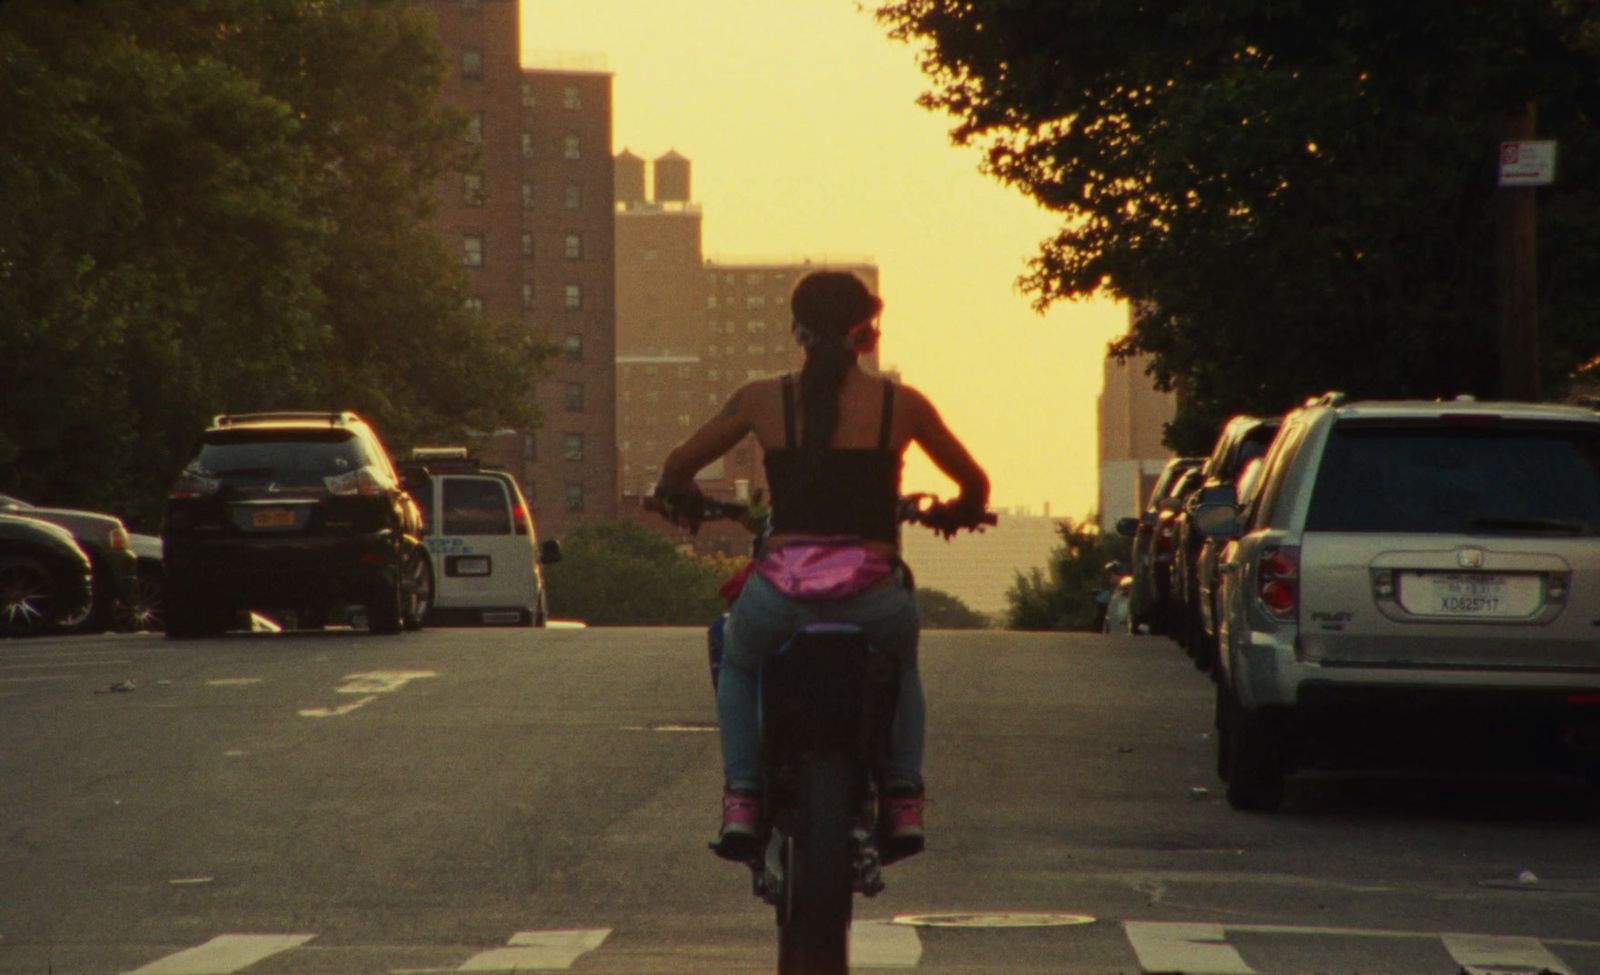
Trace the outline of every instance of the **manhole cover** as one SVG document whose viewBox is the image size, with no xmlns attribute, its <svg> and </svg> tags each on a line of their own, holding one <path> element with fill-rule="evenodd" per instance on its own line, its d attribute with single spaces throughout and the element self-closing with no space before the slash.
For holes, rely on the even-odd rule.
<svg viewBox="0 0 1600 975">
<path fill-rule="evenodd" d="M 1019 928 L 1085 925 L 1094 923 L 1096 918 L 1088 915 L 1057 913 L 1006 912 L 1002 913 L 957 913 L 896 916 L 893 920 L 894 924 L 925 927 L 1004 928 Z"/>
</svg>

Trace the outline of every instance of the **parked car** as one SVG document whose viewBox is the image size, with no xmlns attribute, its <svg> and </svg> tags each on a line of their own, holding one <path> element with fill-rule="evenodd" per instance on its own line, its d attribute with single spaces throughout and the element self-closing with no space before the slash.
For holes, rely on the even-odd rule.
<svg viewBox="0 0 1600 975">
<path fill-rule="evenodd" d="M 1202 568 L 1201 557 L 1205 537 L 1194 525 L 1193 513 L 1200 504 L 1235 503 L 1235 479 L 1250 459 L 1265 454 L 1281 423 L 1281 418 L 1240 415 L 1231 419 L 1225 424 L 1211 453 L 1200 470 L 1201 485 L 1186 497 L 1176 523 L 1172 576 L 1175 616 L 1172 635 L 1200 669 L 1209 671 L 1214 655 L 1208 643 L 1200 603 L 1200 578 L 1203 571 L 1209 572 L 1210 566 Z"/>
<path fill-rule="evenodd" d="M 89 615 L 93 601 L 93 567 L 88 555 L 65 528 L 44 521 L 0 512 L 0 636 L 26 636 L 79 627 Z"/>
<path fill-rule="evenodd" d="M 1152 578 L 1154 598 L 1149 613 L 1159 623 L 1164 633 L 1173 633 L 1181 623 L 1181 602 L 1174 591 L 1173 570 L 1178 549 L 1178 531 L 1185 512 L 1185 504 L 1188 498 L 1198 490 L 1203 481 L 1202 469 L 1197 467 L 1189 470 L 1174 484 L 1167 499 L 1159 505 L 1156 524 L 1152 533 Z"/>
<path fill-rule="evenodd" d="M 8 495 L 0 495 L 0 513 L 18 515 L 55 524 L 67 530 L 90 558 L 95 574 L 94 597 L 88 613 L 70 629 L 76 632 L 103 632 L 113 626 L 136 596 L 138 560 L 130 548 L 129 534 L 122 520 L 114 515 L 84 510 L 39 506 Z"/>
<path fill-rule="evenodd" d="M 1165 605 L 1170 574 L 1171 532 L 1166 535 L 1165 561 L 1157 561 L 1158 545 L 1157 529 L 1161 526 L 1163 513 L 1174 510 L 1179 503 L 1173 496 L 1173 491 L 1185 482 L 1185 475 L 1202 464 L 1205 458 L 1182 457 L 1169 460 L 1154 483 L 1144 509 L 1137 519 L 1122 519 L 1117 526 L 1120 534 L 1130 537 L 1132 570 L 1129 597 L 1130 629 L 1160 634 L 1166 627 Z"/>
<path fill-rule="evenodd" d="M 1217 690 L 1218 766 L 1234 808 L 1267 810 L 1283 801 L 1286 775 L 1304 767 L 1363 767 L 1412 759 L 1432 767 L 1444 757 L 1460 756 L 1477 763 L 1499 758 L 1523 767 L 1546 755 L 1600 777 L 1600 438 L 1600 414 L 1578 407 L 1490 402 L 1355 402 L 1331 394 L 1289 415 L 1262 469 L 1260 488 L 1242 508 L 1221 501 L 1201 505 L 1194 518 L 1208 534 L 1235 539 L 1220 562 L 1220 677 Z"/>
<path fill-rule="evenodd" d="M 405 467 L 421 507 L 434 596 L 428 620 L 438 624 L 455 622 L 544 626 L 548 619 L 548 601 L 541 566 L 559 561 L 562 552 L 556 540 L 539 541 L 531 510 L 516 480 L 508 472 L 484 466 L 463 447 L 419 448 Z"/>
<path fill-rule="evenodd" d="M 353 603 L 362 607 L 370 631 L 387 634 L 422 627 L 431 595 L 420 508 L 408 493 L 379 437 L 363 419 L 350 412 L 284 412 L 217 416 L 169 492 L 161 535 L 165 576 L 165 630 L 169 637 L 212 635 L 228 629 L 246 611 L 288 611 L 301 626 L 320 625 Z"/>
</svg>

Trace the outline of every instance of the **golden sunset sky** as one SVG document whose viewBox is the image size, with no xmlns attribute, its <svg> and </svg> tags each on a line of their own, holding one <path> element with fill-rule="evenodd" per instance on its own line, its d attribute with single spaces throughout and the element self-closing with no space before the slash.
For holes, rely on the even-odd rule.
<svg viewBox="0 0 1600 975">
<path fill-rule="evenodd" d="M 1104 299 L 1057 307 L 1040 317 L 1013 284 L 1028 257 L 1059 222 L 1027 198 L 978 172 L 979 152 L 951 145 L 951 120 L 914 103 L 928 86 L 911 47 L 890 40 L 865 7 L 852 0 L 521 0 L 523 62 L 533 67 L 576 55 L 599 55 L 613 78 L 613 150 L 629 149 L 648 160 L 674 149 L 693 161 L 692 196 L 703 206 L 705 255 L 720 262 L 871 259 L 878 266 L 885 307 L 880 359 L 929 396 L 991 476 L 994 505 L 1082 518 L 1096 505 L 1096 404 L 1106 343 L 1127 329 L 1126 307 Z M 908 458 L 905 488 L 949 493 L 948 482 L 920 455 Z"/>
</svg>

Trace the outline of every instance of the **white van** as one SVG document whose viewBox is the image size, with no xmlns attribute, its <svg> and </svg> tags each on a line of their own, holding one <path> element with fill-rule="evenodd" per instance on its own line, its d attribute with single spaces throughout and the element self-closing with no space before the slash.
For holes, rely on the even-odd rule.
<svg viewBox="0 0 1600 975">
<path fill-rule="evenodd" d="M 463 448 L 417 448 L 408 464 L 408 482 L 424 516 L 424 540 L 429 556 L 434 592 L 429 624 L 472 623 L 544 626 L 549 615 L 541 566 L 560 560 L 560 544 L 552 540 L 539 545 L 531 511 L 514 477 L 503 471 L 481 467 Z"/>
</svg>

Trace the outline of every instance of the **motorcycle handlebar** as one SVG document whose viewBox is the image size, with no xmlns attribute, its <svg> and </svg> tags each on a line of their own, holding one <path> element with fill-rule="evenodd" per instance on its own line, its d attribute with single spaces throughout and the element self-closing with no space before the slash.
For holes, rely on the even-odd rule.
<svg viewBox="0 0 1600 975">
<path fill-rule="evenodd" d="M 927 493 L 915 493 L 899 498 L 896 511 L 898 521 L 925 526 L 948 539 L 961 530 L 980 531 L 998 522 L 997 513 L 987 510 L 976 511 L 955 501 L 941 501 L 937 496 Z M 642 500 L 642 506 L 694 531 L 704 522 L 721 520 L 747 522 L 751 511 L 750 503 L 699 496 L 694 511 L 684 511 L 669 498 L 659 493 Z"/>
</svg>

